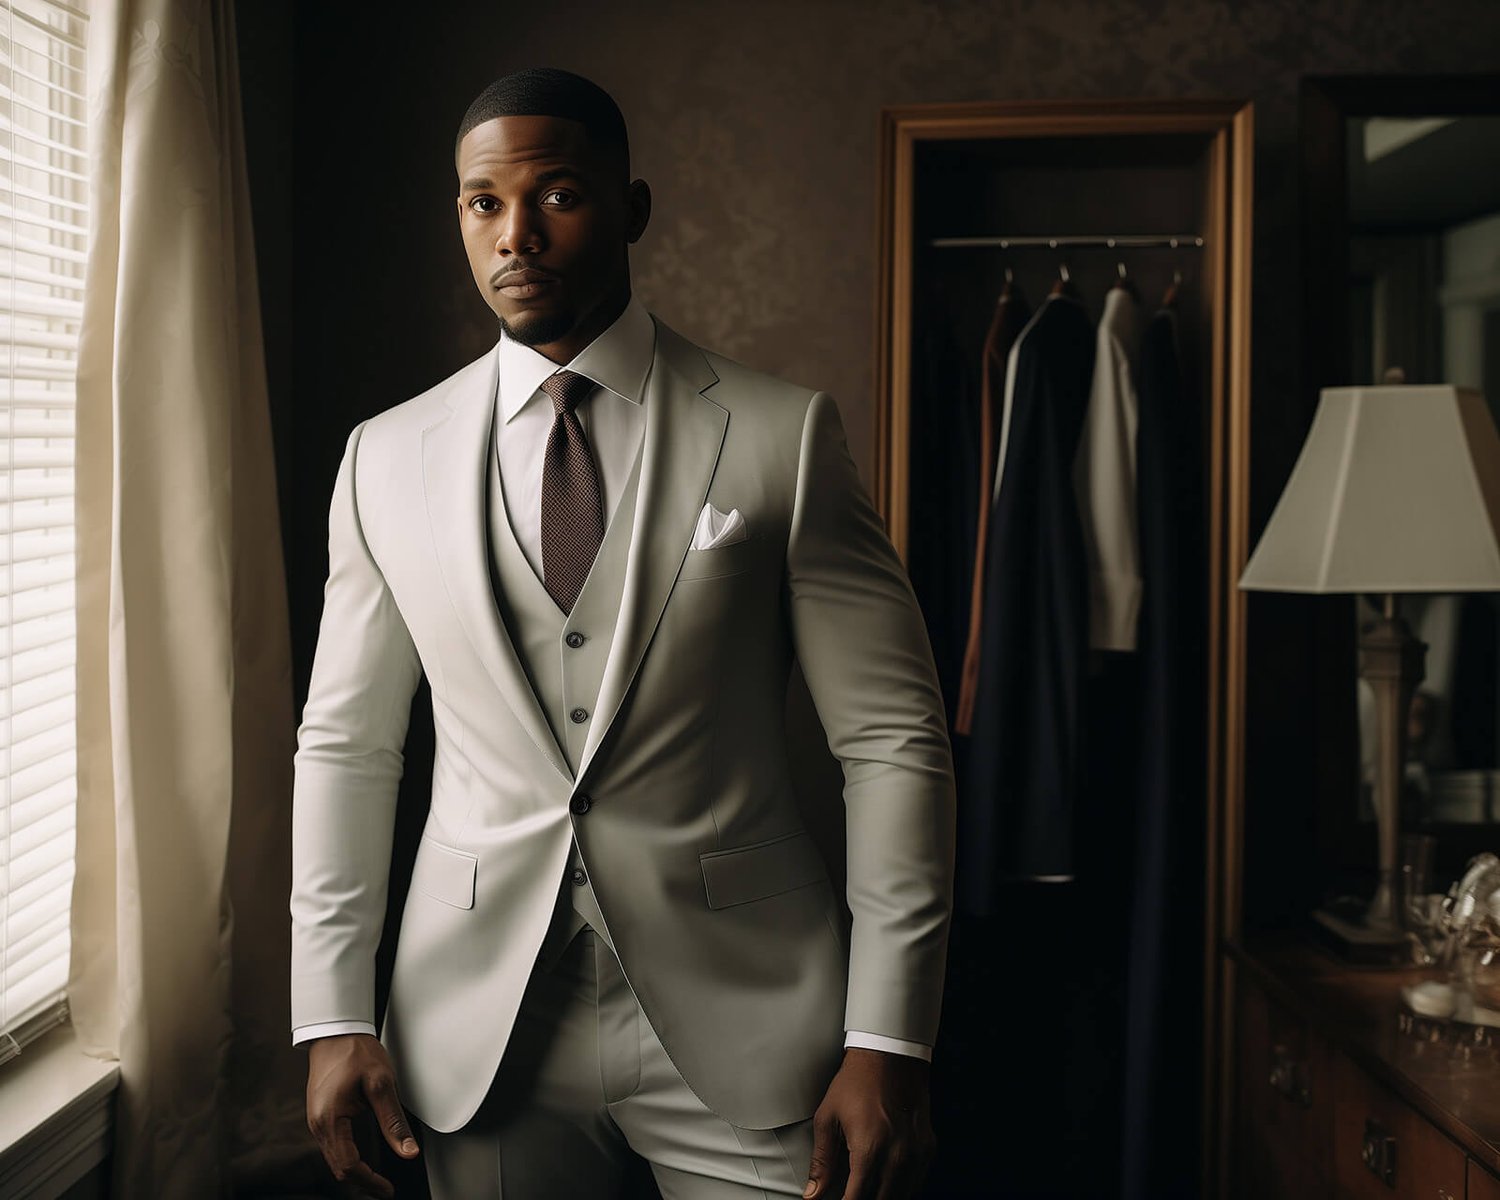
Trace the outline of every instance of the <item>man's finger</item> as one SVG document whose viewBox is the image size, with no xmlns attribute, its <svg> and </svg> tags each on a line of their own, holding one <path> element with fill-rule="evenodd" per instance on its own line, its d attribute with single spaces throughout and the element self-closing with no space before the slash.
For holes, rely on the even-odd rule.
<svg viewBox="0 0 1500 1200">
<path fill-rule="evenodd" d="M 401 1106 L 393 1078 L 387 1074 L 379 1074 L 365 1084 L 367 1098 L 381 1132 L 389 1146 L 399 1155 L 408 1159 L 415 1157 L 420 1150 Z"/>
<path fill-rule="evenodd" d="M 333 1119 L 327 1131 L 326 1139 L 321 1144 L 326 1162 L 337 1179 L 343 1179 L 346 1173 L 361 1161 L 353 1136 L 351 1119 L 345 1115 Z"/>
<path fill-rule="evenodd" d="M 878 1183 L 873 1200 L 906 1200 L 918 1194 L 930 1164 L 934 1142 L 931 1132 L 924 1119 L 911 1123 L 889 1144 L 884 1155 Z"/>
<path fill-rule="evenodd" d="M 379 1200 L 394 1200 L 395 1192 L 394 1185 L 362 1161 L 357 1161 L 340 1181 L 346 1189 L 352 1189 L 357 1195 L 365 1197 L 375 1197 Z"/>
<path fill-rule="evenodd" d="M 348 1116 L 335 1117 L 329 1127 L 327 1141 L 319 1141 L 324 1157 L 334 1177 L 345 1190 L 361 1196 L 373 1196 L 385 1200 L 394 1198 L 394 1186 L 362 1160 L 353 1136 L 352 1123 Z"/>
<path fill-rule="evenodd" d="M 819 1200 L 830 1195 L 830 1184 L 833 1173 L 833 1156 L 841 1141 L 836 1120 L 831 1116 L 815 1114 L 813 1122 L 814 1141 L 810 1160 L 809 1175 L 803 1193 L 804 1200 Z"/>
<path fill-rule="evenodd" d="M 913 1195 L 918 1194 L 925 1184 L 936 1156 L 936 1138 L 929 1122 L 924 1122 L 923 1132 L 918 1142 L 910 1167 L 910 1190 Z"/>
<path fill-rule="evenodd" d="M 895 1147 L 885 1158 L 874 1195 L 874 1200 L 908 1200 L 915 1195 L 919 1181 L 913 1169 L 916 1160 L 900 1149 Z"/>
<path fill-rule="evenodd" d="M 849 1153 L 849 1176 L 844 1191 L 842 1200 L 874 1200 L 876 1187 L 880 1179 L 879 1163 L 877 1159 L 868 1149 L 851 1147 Z"/>
</svg>

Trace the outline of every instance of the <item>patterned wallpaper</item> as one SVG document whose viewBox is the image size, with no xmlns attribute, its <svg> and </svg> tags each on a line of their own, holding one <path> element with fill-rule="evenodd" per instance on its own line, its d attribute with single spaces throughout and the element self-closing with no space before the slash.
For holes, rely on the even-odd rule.
<svg viewBox="0 0 1500 1200">
<path fill-rule="evenodd" d="M 1301 74 L 1472 71 L 1500 67 L 1500 3 L 1495 0 L 811 0 L 579 0 L 564 6 L 509 3 L 429 8 L 424 22 L 352 21 L 332 6 L 240 2 L 237 14 L 299 680 L 306 678 L 325 570 L 322 515 L 346 435 L 355 422 L 421 391 L 493 344 L 494 319 L 472 284 L 457 232 L 451 138 L 467 102 L 492 78 L 523 65 L 558 65 L 592 77 L 616 96 L 632 134 L 632 171 L 653 187 L 652 223 L 631 254 L 635 288 L 648 306 L 689 337 L 734 358 L 836 396 L 865 479 L 872 479 L 877 121 L 884 104 L 985 99 L 1221 96 L 1254 100 L 1256 125 L 1253 378 L 1258 436 L 1296 445 L 1306 416 L 1287 403 L 1298 359 L 1297 88 Z"/>
<path fill-rule="evenodd" d="M 656 203 L 650 228 L 631 253 L 635 287 L 647 305 L 691 338 L 750 364 L 834 393 L 848 424 L 852 449 L 868 479 L 873 456 L 873 323 L 878 112 L 884 104 L 1027 97 L 1226 96 L 1255 100 L 1257 125 L 1254 332 L 1256 390 L 1289 388 L 1295 353 L 1296 104 L 1298 77 L 1304 73 L 1470 71 L 1500 65 L 1500 5 L 1493 0 L 1243 0 L 752 0 L 667 0 L 651 4 L 577 3 L 557 7 L 496 4 L 471 10 L 464 26 L 434 24 L 410 51 L 428 80 L 418 89 L 404 70 L 388 99 L 419 113 L 442 157 L 450 129 L 471 95 L 497 74 L 530 63 L 562 66 L 591 77 L 612 92 L 626 116 L 633 143 L 633 173 L 651 183 Z M 422 281 L 441 300 L 431 314 L 445 326 L 423 332 L 452 347 L 451 364 L 493 338 L 488 312 L 472 289 L 450 230 L 448 259 Z M 447 187 L 449 177 L 416 182 Z"/>
</svg>

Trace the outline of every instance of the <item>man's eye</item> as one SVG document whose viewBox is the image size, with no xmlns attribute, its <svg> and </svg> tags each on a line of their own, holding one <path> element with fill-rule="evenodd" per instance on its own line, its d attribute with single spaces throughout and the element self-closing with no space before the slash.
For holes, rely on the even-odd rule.
<svg viewBox="0 0 1500 1200">
<path fill-rule="evenodd" d="M 563 189 L 554 189 L 548 192 L 544 198 L 561 195 L 564 199 L 564 204 L 571 203 L 574 198 L 571 193 Z"/>
<path fill-rule="evenodd" d="M 486 196 L 480 196 L 474 198 L 471 202 L 471 207 L 487 203 L 494 203 L 493 198 Z M 478 211 L 483 212 L 488 212 L 494 210 L 480 208 Z"/>
</svg>

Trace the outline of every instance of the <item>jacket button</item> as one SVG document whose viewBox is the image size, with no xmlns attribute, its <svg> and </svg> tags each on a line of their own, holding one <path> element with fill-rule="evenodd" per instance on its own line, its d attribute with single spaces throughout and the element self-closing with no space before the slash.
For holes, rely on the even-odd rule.
<svg viewBox="0 0 1500 1200">
<path fill-rule="evenodd" d="M 587 876 L 585 871 L 581 868 L 574 868 L 571 872 L 570 877 L 572 882 L 576 885 L 583 885 L 587 880 Z"/>
<path fill-rule="evenodd" d="M 584 635 L 576 631 L 571 631 L 566 636 L 565 640 L 567 645 L 572 648 L 576 648 L 582 645 L 585 640 Z"/>
<path fill-rule="evenodd" d="M 581 723 L 587 719 L 588 715 L 588 711 L 580 706 L 571 710 L 570 715 L 571 720 L 575 723 Z"/>
<path fill-rule="evenodd" d="M 573 798 L 570 805 L 571 810 L 577 814 L 581 814 L 586 813 L 590 809 L 592 802 L 590 797 L 586 794 L 580 793 Z"/>
</svg>

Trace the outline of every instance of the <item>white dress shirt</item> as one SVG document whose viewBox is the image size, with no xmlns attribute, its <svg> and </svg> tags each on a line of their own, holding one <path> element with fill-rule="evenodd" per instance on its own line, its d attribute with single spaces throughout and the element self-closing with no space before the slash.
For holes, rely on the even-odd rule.
<svg viewBox="0 0 1500 1200">
<path fill-rule="evenodd" d="M 616 321 L 571 360 L 565 369 L 587 376 L 599 385 L 574 408 L 599 468 L 606 528 L 631 472 L 645 428 L 644 394 L 655 350 L 655 326 L 648 311 L 634 295 Z M 503 335 L 498 347 L 499 375 L 497 446 L 505 509 L 518 543 L 540 579 L 543 575 L 541 544 L 541 504 L 544 449 L 556 415 L 551 397 L 539 387 L 544 380 L 560 369 L 557 364 L 530 347 Z"/>
<path fill-rule="evenodd" d="M 655 356 L 655 324 L 642 303 L 633 295 L 619 317 L 566 365 L 566 369 L 592 378 L 599 386 L 574 408 L 599 468 L 606 525 L 616 509 L 645 431 L 645 385 Z M 497 447 L 505 508 L 518 542 L 538 576 L 542 578 L 541 527 L 542 467 L 546 441 L 556 416 L 551 398 L 539 385 L 560 367 L 541 353 L 503 334 L 498 344 Z M 932 1047 L 923 1043 L 848 1029 L 844 1044 L 931 1059 Z M 334 1021 L 301 1026 L 293 1031 L 293 1043 L 344 1033 L 376 1034 L 372 1024 L 360 1021 Z"/>
</svg>

